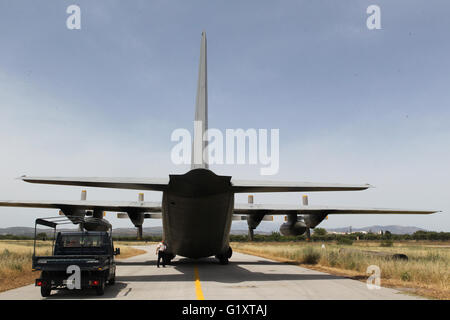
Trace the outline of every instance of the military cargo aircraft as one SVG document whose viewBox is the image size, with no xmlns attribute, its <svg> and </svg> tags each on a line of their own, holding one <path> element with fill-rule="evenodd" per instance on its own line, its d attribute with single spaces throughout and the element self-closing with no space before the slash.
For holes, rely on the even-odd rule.
<svg viewBox="0 0 450 320">
<path fill-rule="evenodd" d="M 113 201 L 88 201 L 84 195 L 80 201 L 1 201 L 0 206 L 60 209 L 60 212 L 76 223 L 80 217 L 97 221 L 103 218 L 105 211 L 118 212 L 120 217 L 128 217 L 137 228 L 142 237 L 142 225 L 145 218 L 162 218 L 163 238 L 167 246 L 166 255 L 168 261 L 177 255 L 192 258 L 215 256 L 222 264 L 227 264 L 232 252 L 229 242 L 229 236 L 232 220 L 247 220 L 250 238 L 261 221 L 273 215 L 285 215 L 287 221 L 281 226 L 280 231 L 283 235 L 295 235 L 310 234 L 310 228 L 314 228 L 330 214 L 430 214 L 437 211 L 364 208 L 343 208 L 333 207 L 255 204 L 251 203 L 234 204 L 235 193 L 285 192 L 353 191 L 364 190 L 372 186 L 365 184 L 343 184 L 236 180 L 230 176 L 217 175 L 209 169 L 207 159 L 202 155 L 206 145 L 202 135 L 208 129 L 207 68 L 207 50 L 206 33 L 202 32 L 198 85 L 196 102 L 195 121 L 200 121 L 202 128 L 201 132 L 194 132 L 194 139 L 192 149 L 192 159 L 201 159 L 199 163 L 192 161 L 191 170 L 184 174 L 172 174 L 165 178 L 110 178 L 88 177 L 35 177 L 21 176 L 22 180 L 30 183 L 141 190 L 162 192 L 162 202 L 145 202 L 142 195 L 137 202 Z M 93 230 L 101 230 L 109 223 L 86 223 L 84 227 Z M 193 147 L 200 144 L 200 148 Z"/>
</svg>

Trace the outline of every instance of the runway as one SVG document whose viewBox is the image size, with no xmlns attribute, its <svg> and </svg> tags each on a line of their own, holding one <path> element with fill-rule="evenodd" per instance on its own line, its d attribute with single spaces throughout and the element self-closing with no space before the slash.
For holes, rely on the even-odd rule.
<svg viewBox="0 0 450 320">
<path fill-rule="evenodd" d="M 269 300 L 314 299 L 318 300 L 337 299 L 349 299 L 353 300 L 366 299 L 421 299 L 420 297 L 404 294 L 394 289 L 384 288 L 369 290 L 366 283 L 320 272 L 288 264 L 281 263 L 258 257 L 234 252 L 229 265 L 221 265 L 213 258 L 194 260 L 177 257 L 173 260 L 173 264 L 162 268 L 156 268 L 155 246 L 136 247 L 137 248 L 144 249 L 148 253 L 117 262 L 116 285 L 106 287 L 104 296 L 96 296 L 93 290 L 82 291 L 70 290 L 52 291 L 52 295 L 45 299 L 130 299 L 137 300 L 148 299 L 152 300 L 159 299 L 163 300 L 182 299 L 194 300 L 198 299 L 213 300 Z M 27 300 L 41 299 L 39 288 L 31 285 L 0 293 L 0 300 L 13 299 Z"/>
</svg>

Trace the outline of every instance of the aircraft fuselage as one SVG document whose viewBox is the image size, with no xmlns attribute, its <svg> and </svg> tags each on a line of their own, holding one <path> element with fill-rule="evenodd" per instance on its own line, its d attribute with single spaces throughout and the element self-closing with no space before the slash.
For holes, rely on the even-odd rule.
<svg viewBox="0 0 450 320">
<path fill-rule="evenodd" d="M 234 205 L 234 194 L 231 189 L 231 176 L 219 176 L 207 169 L 192 169 L 184 175 L 170 175 L 168 189 L 163 192 L 162 208 L 163 228 L 163 237 L 170 253 L 190 258 L 198 258 L 224 254 L 229 250 L 229 236 Z"/>
</svg>

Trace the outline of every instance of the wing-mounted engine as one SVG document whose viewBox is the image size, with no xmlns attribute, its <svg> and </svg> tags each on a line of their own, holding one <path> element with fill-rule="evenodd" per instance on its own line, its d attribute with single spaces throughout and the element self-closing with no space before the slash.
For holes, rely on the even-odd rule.
<svg viewBox="0 0 450 320">
<path fill-rule="evenodd" d="M 79 209 L 72 207 L 64 207 L 59 211 L 59 215 L 64 215 L 74 224 L 79 224 L 80 226 L 80 230 L 82 230 L 82 225 L 81 227 L 80 221 L 84 220 L 85 216 L 92 216 L 92 212 L 88 210 Z M 87 198 L 87 191 L 82 189 L 80 201 L 85 201 Z"/>
<path fill-rule="evenodd" d="M 311 238 L 310 229 L 315 227 L 319 224 L 327 217 L 328 213 L 326 212 L 320 212 L 322 213 L 300 215 L 294 214 L 288 214 L 286 220 L 288 221 L 280 226 L 280 234 L 287 236 L 298 236 L 303 234 L 306 232 L 308 240 Z M 302 198 L 303 206 L 308 206 L 308 198 L 305 194 Z"/>
<path fill-rule="evenodd" d="M 140 241 L 143 236 L 143 225 L 144 219 L 161 219 L 162 217 L 161 213 L 147 213 L 148 209 L 144 208 L 144 209 L 137 207 L 131 208 L 131 206 L 127 212 L 121 212 L 117 213 L 117 218 L 122 219 L 129 218 L 133 224 L 137 229 L 137 237 Z M 142 205 L 144 204 L 144 194 L 139 192 L 138 197 L 138 203 Z"/>
<path fill-rule="evenodd" d="M 137 210 L 132 210 L 128 212 L 127 211 L 128 216 L 133 224 L 137 229 L 137 237 L 140 241 L 141 240 L 143 236 L 143 224 L 145 215 L 144 212 Z M 139 203 L 144 201 L 144 194 L 139 192 L 138 199 Z"/>
<path fill-rule="evenodd" d="M 60 210 L 60 214 L 64 215 L 73 223 L 79 225 L 80 230 L 93 231 L 107 231 L 111 229 L 111 224 L 104 217 L 105 214 L 104 211 L 96 209 L 97 210 L 90 210 L 78 209 L 75 207 L 70 207 L 64 208 L 64 207 Z M 82 190 L 81 195 L 81 201 L 86 201 L 87 197 L 87 193 L 86 190 Z"/>
<path fill-rule="evenodd" d="M 254 231 L 258 226 L 264 218 L 266 214 L 265 212 L 261 212 L 253 215 L 247 215 L 248 232 L 248 236 L 250 241 L 253 241 L 254 237 Z M 254 199 L 253 195 L 249 195 L 248 197 L 248 201 L 249 205 L 254 203 Z"/>
<path fill-rule="evenodd" d="M 100 219 L 92 217 L 89 217 L 84 219 L 83 228 L 88 231 L 107 231 L 111 229 L 111 224 L 105 219 Z"/>
<path fill-rule="evenodd" d="M 280 233 L 285 236 L 298 236 L 304 234 L 309 229 L 305 223 L 303 216 L 297 216 L 297 214 L 288 214 L 286 220 L 288 221 L 280 226 Z"/>
</svg>

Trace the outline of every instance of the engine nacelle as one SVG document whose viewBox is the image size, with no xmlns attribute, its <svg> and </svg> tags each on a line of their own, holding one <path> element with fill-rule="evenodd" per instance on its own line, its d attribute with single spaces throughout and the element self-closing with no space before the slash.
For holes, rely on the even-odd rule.
<svg viewBox="0 0 450 320">
<path fill-rule="evenodd" d="M 307 228 L 303 221 L 297 221 L 299 222 L 289 223 L 283 223 L 280 227 L 280 233 L 285 236 L 298 236 L 304 234 L 307 230 Z"/>
<path fill-rule="evenodd" d="M 145 216 L 143 212 L 127 212 L 128 214 L 128 216 L 135 227 L 143 226 L 142 225 L 144 221 L 144 218 Z"/>
<path fill-rule="evenodd" d="M 304 234 L 308 229 L 308 227 L 303 218 L 303 216 L 297 216 L 297 214 L 288 214 L 287 217 L 287 223 L 282 224 L 280 228 L 280 233 L 285 236 L 298 236 Z"/>
<path fill-rule="evenodd" d="M 79 222 L 83 220 L 86 215 L 86 210 L 74 209 L 68 210 L 70 209 L 63 209 L 65 210 L 60 210 L 60 216 L 62 212 L 63 216 L 64 215 L 75 224 L 79 224 Z"/>
<path fill-rule="evenodd" d="M 85 230 L 90 231 L 109 231 L 111 227 L 111 224 L 105 219 L 90 218 L 86 218 L 84 221 L 83 226 Z"/>
<path fill-rule="evenodd" d="M 247 223 L 249 228 L 252 229 L 256 229 L 261 222 L 264 218 L 265 214 L 263 213 L 264 214 L 259 214 L 247 215 Z"/>
</svg>

